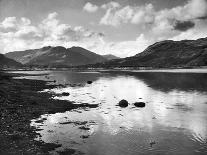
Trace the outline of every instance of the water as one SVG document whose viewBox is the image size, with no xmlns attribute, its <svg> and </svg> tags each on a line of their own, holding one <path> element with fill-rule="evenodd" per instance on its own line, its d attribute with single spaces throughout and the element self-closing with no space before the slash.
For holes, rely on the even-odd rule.
<svg viewBox="0 0 207 155">
<path fill-rule="evenodd" d="M 43 115 L 39 118 L 32 121 L 31 125 L 43 130 L 37 131 L 41 136 L 36 139 L 41 140 L 46 142 L 62 144 L 63 146 L 50 153 L 53 154 L 58 154 L 59 151 L 63 151 L 69 149 L 76 149 L 76 154 L 99 155 L 120 155 L 149 154 L 184 154 L 188 155 L 201 154 L 207 154 L 207 75 L 206 71 L 192 71 L 188 70 L 183 72 L 174 70 L 172 72 L 168 71 L 156 72 L 152 71 L 148 72 L 95 72 L 47 71 L 47 79 L 55 80 L 59 83 L 82 83 L 76 87 L 59 88 L 45 91 L 58 93 L 69 92 L 70 96 L 63 97 L 57 96 L 54 99 L 74 101 L 74 104 L 87 103 L 100 105 L 96 108 L 80 108 L 62 113 Z M 127 108 L 122 108 L 116 105 L 122 99 L 126 99 L 130 104 Z M 146 107 L 142 108 L 134 107 L 133 102 L 142 101 L 146 103 Z M 23 78 L 30 78 L 45 79 L 45 76 L 32 76 Z M 86 84 L 86 80 L 93 80 L 92 84 Z M 44 119 L 42 123 L 34 122 L 40 119 Z M 45 72 L 37 72 L 38 75 Z"/>
</svg>

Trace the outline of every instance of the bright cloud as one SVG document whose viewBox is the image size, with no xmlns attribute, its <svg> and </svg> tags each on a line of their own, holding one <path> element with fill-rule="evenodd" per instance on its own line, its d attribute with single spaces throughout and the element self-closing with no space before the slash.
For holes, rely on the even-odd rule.
<svg viewBox="0 0 207 155">
<path fill-rule="evenodd" d="M 92 46 L 87 48 L 93 51 L 98 51 L 99 54 L 112 54 L 116 55 L 120 57 L 127 57 L 131 56 L 136 55 L 136 54 L 141 52 L 149 46 L 152 42 L 148 41 L 145 37 L 144 34 L 140 34 L 135 40 L 126 41 L 116 42 L 106 42 L 102 40 L 101 42 L 98 42 Z"/>
<path fill-rule="evenodd" d="M 98 12 L 101 17 L 98 24 L 94 23 L 92 27 L 97 25 L 96 29 L 103 28 L 104 32 L 108 28 L 113 30 L 113 28 L 120 31 L 122 28 L 122 24 L 127 27 L 129 25 L 137 28 L 137 33 L 135 30 L 134 34 L 137 34 L 137 38 L 119 41 L 108 41 L 110 36 L 105 36 L 105 34 L 101 32 L 97 32 L 86 28 L 82 26 L 73 26 L 61 22 L 58 18 L 58 14 L 55 12 L 51 13 L 37 24 L 32 24 L 33 21 L 27 18 L 7 17 L 2 21 L 0 23 L 0 49 L 2 53 L 19 50 L 22 50 L 34 48 L 38 48 L 49 45 L 54 46 L 65 46 L 63 47 L 79 46 L 100 54 L 113 54 L 122 57 L 131 56 L 141 52 L 151 44 L 158 41 L 170 39 L 174 40 L 195 39 L 203 37 L 207 37 L 207 0 L 190 0 L 183 5 L 168 9 L 161 9 L 158 12 L 152 4 L 147 4 L 136 6 L 127 5 L 123 6 L 117 2 L 112 1 L 108 3 L 98 6 L 89 2 L 86 3 L 82 9 L 90 13 L 96 12 L 100 8 Z M 119 34 L 123 36 L 128 34 Z"/>
<path fill-rule="evenodd" d="M 101 8 L 106 9 L 113 9 L 121 7 L 121 5 L 117 2 L 112 1 L 106 4 L 103 4 L 101 7 Z"/>
<path fill-rule="evenodd" d="M 22 50 L 34 48 L 39 48 L 43 46 L 49 46 L 47 45 L 55 46 L 62 45 L 60 46 L 70 47 L 76 45 L 76 46 L 80 45 L 84 46 L 85 44 L 90 42 L 94 42 L 94 40 L 99 40 L 99 38 L 103 38 L 104 34 L 100 32 L 95 32 L 88 29 L 86 29 L 80 26 L 74 27 L 69 26 L 71 25 L 59 23 L 60 22 L 57 17 L 58 15 L 55 11 L 54 13 L 50 13 L 45 19 L 41 21 L 41 23 L 36 26 L 32 25 L 31 21 L 29 19 L 25 18 L 18 19 L 14 17 L 10 17 L 6 18 L 0 24 L 0 34 L 1 50 L 3 53 L 18 50 Z"/>
<path fill-rule="evenodd" d="M 207 1 L 205 0 L 193 0 L 189 2 L 186 6 L 188 12 L 191 16 L 195 18 L 199 18 L 206 17 L 207 15 Z"/>
<path fill-rule="evenodd" d="M 179 6 L 171 9 L 166 9 L 159 11 L 155 11 L 154 6 L 151 4 L 147 4 L 143 6 L 121 6 L 121 5 L 117 3 L 116 6 L 118 7 L 112 7 L 111 2 L 107 4 L 103 5 L 106 10 L 106 12 L 104 16 L 100 19 L 100 24 L 115 26 L 117 26 L 123 23 L 127 23 L 138 24 L 138 25 L 143 24 L 150 24 L 155 25 L 159 23 L 161 21 L 166 22 L 168 19 L 169 25 L 177 20 L 180 20 L 185 21 L 197 19 L 207 18 L 207 1 L 205 0 L 190 0 L 188 3 L 183 6 Z"/>
<path fill-rule="evenodd" d="M 96 12 L 97 11 L 99 7 L 98 6 L 93 4 L 89 2 L 87 2 L 83 8 L 83 10 L 88 12 L 91 13 Z"/>
<path fill-rule="evenodd" d="M 100 24 L 107 25 L 117 26 L 123 23 L 128 23 L 128 22 L 132 17 L 133 13 L 133 9 L 131 7 L 127 6 L 121 9 L 117 10 L 115 9 L 118 7 L 109 7 L 109 9 L 107 9 L 106 14 L 101 18 L 100 23 Z"/>
<path fill-rule="evenodd" d="M 3 21 L 1 26 L 6 29 L 9 28 L 14 28 L 16 25 L 16 21 L 17 23 L 16 18 L 17 17 L 7 17 L 7 19 L 6 17 L 4 21 Z"/>
<path fill-rule="evenodd" d="M 71 27 L 70 25 L 61 23 L 58 19 L 58 14 L 55 12 L 49 14 L 46 18 L 42 20 L 40 24 L 34 26 L 30 20 L 26 18 L 19 19 L 11 17 L 5 19 L 0 25 L 0 42 L 1 42 L 0 46 L 3 50 L 4 53 L 10 51 L 23 50 L 43 47 L 44 46 L 63 46 L 65 47 L 80 46 L 95 52 L 99 54 L 114 54 L 121 57 L 131 56 L 136 54 L 142 51 L 151 43 L 145 38 L 144 34 L 140 34 L 135 40 L 118 42 L 106 42 L 104 39 L 105 34 L 101 32 L 95 32 L 85 28 L 81 26 Z M 10 29 L 11 28 L 14 30 L 7 30 Z"/>
<path fill-rule="evenodd" d="M 207 21 L 207 0 L 189 0 L 186 4 L 182 6 L 178 6 L 170 9 L 164 9 L 157 12 L 152 4 L 148 4 L 141 6 L 122 6 L 117 4 L 118 7 L 105 7 L 106 11 L 104 15 L 100 20 L 100 25 L 107 25 L 115 27 L 121 26 L 119 25 L 123 24 L 132 24 L 136 25 L 139 29 L 143 30 L 145 38 L 147 38 L 149 44 L 158 41 L 169 39 L 177 40 L 188 39 L 196 39 L 200 37 L 207 37 L 207 27 L 206 29 Z M 106 6 L 110 6 L 110 3 L 104 5 Z M 130 43 L 131 48 L 133 49 L 133 47 Z"/>
<path fill-rule="evenodd" d="M 107 7 L 103 7 L 106 8 L 106 11 L 105 15 L 101 18 L 100 23 L 101 24 L 105 25 L 118 26 L 123 23 L 131 23 L 135 24 L 144 23 L 152 23 L 154 19 L 154 9 L 152 4 L 148 4 L 144 6 L 127 6 L 121 7 L 120 3 L 115 6 L 117 7 L 108 7 L 112 5 L 110 3 L 103 6 L 109 6 Z"/>
</svg>

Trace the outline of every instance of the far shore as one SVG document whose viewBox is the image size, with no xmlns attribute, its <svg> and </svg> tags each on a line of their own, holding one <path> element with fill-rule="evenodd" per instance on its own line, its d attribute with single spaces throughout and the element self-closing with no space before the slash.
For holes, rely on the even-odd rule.
<svg viewBox="0 0 207 155">
<path fill-rule="evenodd" d="M 87 71 L 91 72 L 98 71 L 102 72 L 107 71 L 114 71 L 131 72 L 167 72 L 190 73 L 207 73 L 207 66 L 201 66 L 197 67 L 198 66 L 194 67 L 177 67 L 165 68 L 161 68 L 143 67 L 124 67 L 106 68 L 90 68 L 78 67 L 60 68 L 25 68 L 15 69 L 9 68 L 0 70 L 0 71 L 9 72 L 18 72 L 16 73 L 23 71 Z M 23 73 L 26 74 L 28 73 Z M 31 74 L 30 72 L 29 74 Z"/>
</svg>

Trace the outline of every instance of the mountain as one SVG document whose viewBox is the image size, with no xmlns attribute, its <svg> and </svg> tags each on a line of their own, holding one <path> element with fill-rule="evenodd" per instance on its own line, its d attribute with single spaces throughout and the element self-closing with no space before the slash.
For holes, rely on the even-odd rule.
<svg viewBox="0 0 207 155">
<path fill-rule="evenodd" d="M 120 59 L 120 58 L 111 54 L 106 54 L 108 55 L 101 55 L 108 60 Z"/>
<path fill-rule="evenodd" d="M 6 57 L 2 54 L 0 54 L 0 68 L 9 67 L 9 68 L 13 67 L 11 68 L 21 67 L 22 65 L 22 64 L 15 61 Z"/>
<path fill-rule="evenodd" d="M 201 66 L 207 66 L 207 38 L 200 38 L 202 39 L 195 40 L 191 40 L 175 41 L 169 40 L 158 42 L 150 46 L 145 50 L 143 52 L 131 57 L 124 58 L 122 59 L 112 60 L 105 63 L 100 63 L 93 66 L 94 67 L 156 67 L 160 68 L 171 67 L 180 67 Z"/>
<path fill-rule="evenodd" d="M 5 56 L 12 59 L 17 60 L 15 61 L 20 62 L 23 64 L 29 65 L 46 66 L 74 66 L 90 64 L 107 61 L 107 59 L 102 56 L 80 47 L 74 47 L 66 49 L 65 47 L 61 47 L 61 46 L 54 47 L 48 46 L 49 47 L 45 47 L 38 49 L 29 50 L 23 51 L 18 51 L 7 53 Z"/>
</svg>

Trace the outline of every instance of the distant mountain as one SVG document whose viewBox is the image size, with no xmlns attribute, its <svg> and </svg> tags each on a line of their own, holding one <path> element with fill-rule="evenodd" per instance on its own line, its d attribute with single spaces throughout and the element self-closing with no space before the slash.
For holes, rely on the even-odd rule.
<svg viewBox="0 0 207 155">
<path fill-rule="evenodd" d="M 15 61 L 6 57 L 2 54 L 0 54 L 0 68 L 8 67 L 11 68 L 9 67 L 15 68 L 23 66 L 22 65 L 22 64 Z"/>
<path fill-rule="evenodd" d="M 106 54 L 108 55 L 101 55 L 108 60 L 120 59 L 120 58 L 111 54 Z"/>
<path fill-rule="evenodd" d="M 169 40 L 158 42 L 150 46 L 145 50 L 143 52 L 131 57 L 124 58 L 122 59 L 112 60 L 105 63 L 100 63 L 92 66 L 95 67 L 159 67 L 163 68 L 168 67 L 180 67 L 201 66 L 207 66 L 207 38 L 200 38 L 202 39 L 195 40 L 191 40 L 175 41 Z"/>
<path fill-rule="evenodd" d="M 107 59 L 102 56 L 80 47 L 74 47 L 66 49 L 65 47 L 61 47 L 61 46 L 54 47 L 48 46 L 49 47 L 45 47 L 38 49 L 22 51 L 18 51 L 7 53 L 5 56 L 27 65 L 47 66 L 74 66 L 90 64 L 107 61 Z"/>
</svg>

